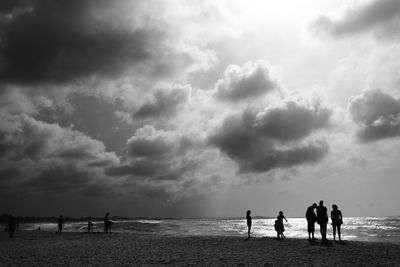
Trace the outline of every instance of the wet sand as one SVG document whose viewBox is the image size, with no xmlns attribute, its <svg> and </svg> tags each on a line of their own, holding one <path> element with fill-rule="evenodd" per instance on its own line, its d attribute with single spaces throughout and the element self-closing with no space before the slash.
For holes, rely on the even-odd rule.
<svg viewBox="0 0 400 267">
<path fill-rule="evenodd" d="M 113 233 L 109 234 L 99 233 L 95 234 L 81 233 L 63 233 L 60 237 L 53 232 L 37 231 L 18 231 L 13 239 L 9 239 L 7 233 L 3 232 L 0 236 L 0 266 L 7 266 L 145 266 L 149 265 L 192 266 L 260 266 L 266 265 L 287 266 L 371 266 L 382 265 L 395 266 L 400 264 L 400 244 L 378 243 L 348 241 L 340 244 L 331 241 L 327 243 L 315 242 L 310 244 L 307 240 L 287 238 L 283 241 L 278 241 L 273 238 L 253 238 L 249 239 L 237 237 L 206 236 L 196 237 L 182 237 Z"/>
</svg>

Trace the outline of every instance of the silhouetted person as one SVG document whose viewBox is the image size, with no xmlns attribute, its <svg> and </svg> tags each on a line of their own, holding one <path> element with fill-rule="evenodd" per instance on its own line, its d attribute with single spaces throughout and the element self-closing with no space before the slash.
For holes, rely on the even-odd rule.
<svg viewBox="0 0 400 267">
<path fill-rule="evenodd" d="M 88 219 L 88 232 L 90 233 L 93 229 L 92 217 L 90 216 Z"/>
<path fill-rule="evenodd" d="M 319 205 L 317 208 L 317 222 L 320 226 L 320 231 L 322 238 L 322 240 L 326 240 L 326 233 L 328 220 L 327 209 L 324 205 L 323 207 L 323 203 L 322 199 L 319 203 Z"/>
<path fill-rule="evenodd" d="M 309 238 L 307 239 L 312 240 L 316 240 L 315 236 L 314 238 L 315 228 L 315 224 L 317 220 L 317 216 L 313 210 L 317 208 L 317 204 L 315 203 L 308 207 L 308 208 L 306 212 L 307 226 L 308 234 Z"/>
<path fill-rule="evenodd" d="M 8 222 L 8 233 L 10 238 L 12 238 L 16 227 L 16 221 L 14 217 L 15 216 L 10 215 L 10 218 Z"/>
<path fill-rule="evenodd" d="M 110 231 L 111 233 L 110 224 L 109 213 L 106 213 L 105 217 L 104 218 L 104 232 L 107 233 Z"/>
<path fill-rule="evenodd" d="M 342 214 L 340 210 L 339 211 L 337 205 L 333 204 L 332 207 L 331 217 L 333 229 L 333 237 L 335 241 L 336 239 L 336 228 L 337 230 L 339 241 L 341 241 L 341 234 L 340 230 L 341 228 L 341 224 L 343 224 Z"/>
<path fill-rule="evenodd" d="M 286 222 L 288 222 L 284 215 L 282 211 L 279 211 L 279 214 L 276 221 L 275 222 L 275 229 L 277 233 L 277 239 L 284 239 L 285 237 L 283 233 L 285 231 L 283 221 L 284 218 Z"/>
<path fill-rule="evenodd" d="M 61 214 L 57 221 L 58 225 L 58 229 L 57 234 L 61 234 L 64 224 L 63 216 Z"/>
<path fill-rule="evenodd" d="M 248 229 L 248 238 L 250 238 L 250 234 L 252 223 L 252 218 L 250 214 L 251 214 L 251 212 L 249 209 L 246 214 L 247 225 Z"/>
</svg>

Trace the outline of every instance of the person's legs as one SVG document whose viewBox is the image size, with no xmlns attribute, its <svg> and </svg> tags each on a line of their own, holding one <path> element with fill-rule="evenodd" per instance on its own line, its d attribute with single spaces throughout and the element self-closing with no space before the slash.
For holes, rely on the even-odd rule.
<svg viewBox="0 0 400 267">
<path fill-rule="evenodd" d="M 320 232 L 322 239 L 324 235 L 323 234 L 323 223 L 321 223 L 320 226 Z"/>
<path fill-rule="evenodd" d="M 321 223 L 321 234 L 323 239 L 326 239 L 326 231 L 327 225 L 324 221 L 324 223 Z"/>
<path fill-rule="evenodd" d="M 250 235 L 251 227 L 252 226 L 248 225 L 248 238 L 250 238 Z"/>
<path fill-rule="evenodd" d="M 337 228 L 338 236 L 340 242 L 341 240 L 341 234 L 340 227 L 342 226 L 338 225 Z"/>
<path fill-rule="evenodd" d="M 337 227 L 334 223 L 333 225 L 333 240 L 336 240 L 336 227 Z"/>
</svg>

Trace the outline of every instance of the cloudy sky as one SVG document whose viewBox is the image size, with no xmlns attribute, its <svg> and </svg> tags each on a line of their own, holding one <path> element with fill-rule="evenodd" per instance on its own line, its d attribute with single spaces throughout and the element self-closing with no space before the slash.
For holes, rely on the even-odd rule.
<svg viewBox="0 0 400 267">
<path fill-rule="evenodd" d="M 116 215 L 162 217 L 241 216 L 250 208 L 253 215 L 275 216 L 280 209 L 289 217 L 304 215 L 306 207 L 323 198 L 328 206 L 337 204 L 345 216 L 368 216 L 399 215 L 400 163 L 400 0 L 356 1 L 341 0 L 271 1 L 227 0 L 119 1 L 98 0 L 20 0 L 0 1 L 0 212 L 19 215 L 56 216 L 101 216 L 106 212 Z"/>
</svg>

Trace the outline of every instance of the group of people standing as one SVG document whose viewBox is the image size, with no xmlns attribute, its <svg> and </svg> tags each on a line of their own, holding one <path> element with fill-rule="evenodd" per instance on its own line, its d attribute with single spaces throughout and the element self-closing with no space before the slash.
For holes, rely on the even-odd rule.
<svg viewBox="0 0 400 267">
<path fill-rule="evenodd" d="M 306 213 L 308 236 L 308 240 L 311 241 L 316 240 L 314 235 L 315 231 L 315 223 L 319 223 L 321 236 L 323 241 L 327 240 L 326 236 L 327 232 L 327 225 L 329 220 L 327 208 L 323 204 L 323 200 L 321 200 L 318 205 L 315 203 L 308 207 Z M 342 214 L 335 203 L 332 207 L 331 218 L 333 230 L 333 237 L 336 241 L 336 231 L 338 234 L 338 238 L 341 242 L 341 226 L 343 222 Z M 279 211 L 279 215 L 278 215 L 274 225 L 278 240 L 281 240 L 285 238 L 283 232 L 285 231 L 283 221 L 284 220 L 288 222 L 284 215 L 282 211 Z M 246 218 L 248 229 L 248 238 L 251 238 L 250 233 L 252 225 L 252 219 L 250 210 L 248 210 L 246 214 Z M 316 208 L 316 214 L 314 211 Z"/>
<path fill-rule="evenodd" d="M 316 239 L 314 235 L 315 229 L 315 223 L 318 223 L 320 227 L 320 231 L 322 240 L 327 240 L 326 235 L 327 229 L 327 225 L 329 220 L 328 216 L 327 209 L 323 204 L 324 203 L 321 199 L 318 206 L 316 203 L 307 208 L 306 216 L 308 227 L 308 232 L 309 240 L 314 240 Z M 336 241 L 336 231 L 338 234 L 338 238 L 341 242 L 341 226 L 343 222 L 342 214 L 335 203 L 332 207 L 331 218 L 333 230 L 333 237 Z M 316 214 L 314 213 L 314 209 L 316 209 Z"/>
</svg>

